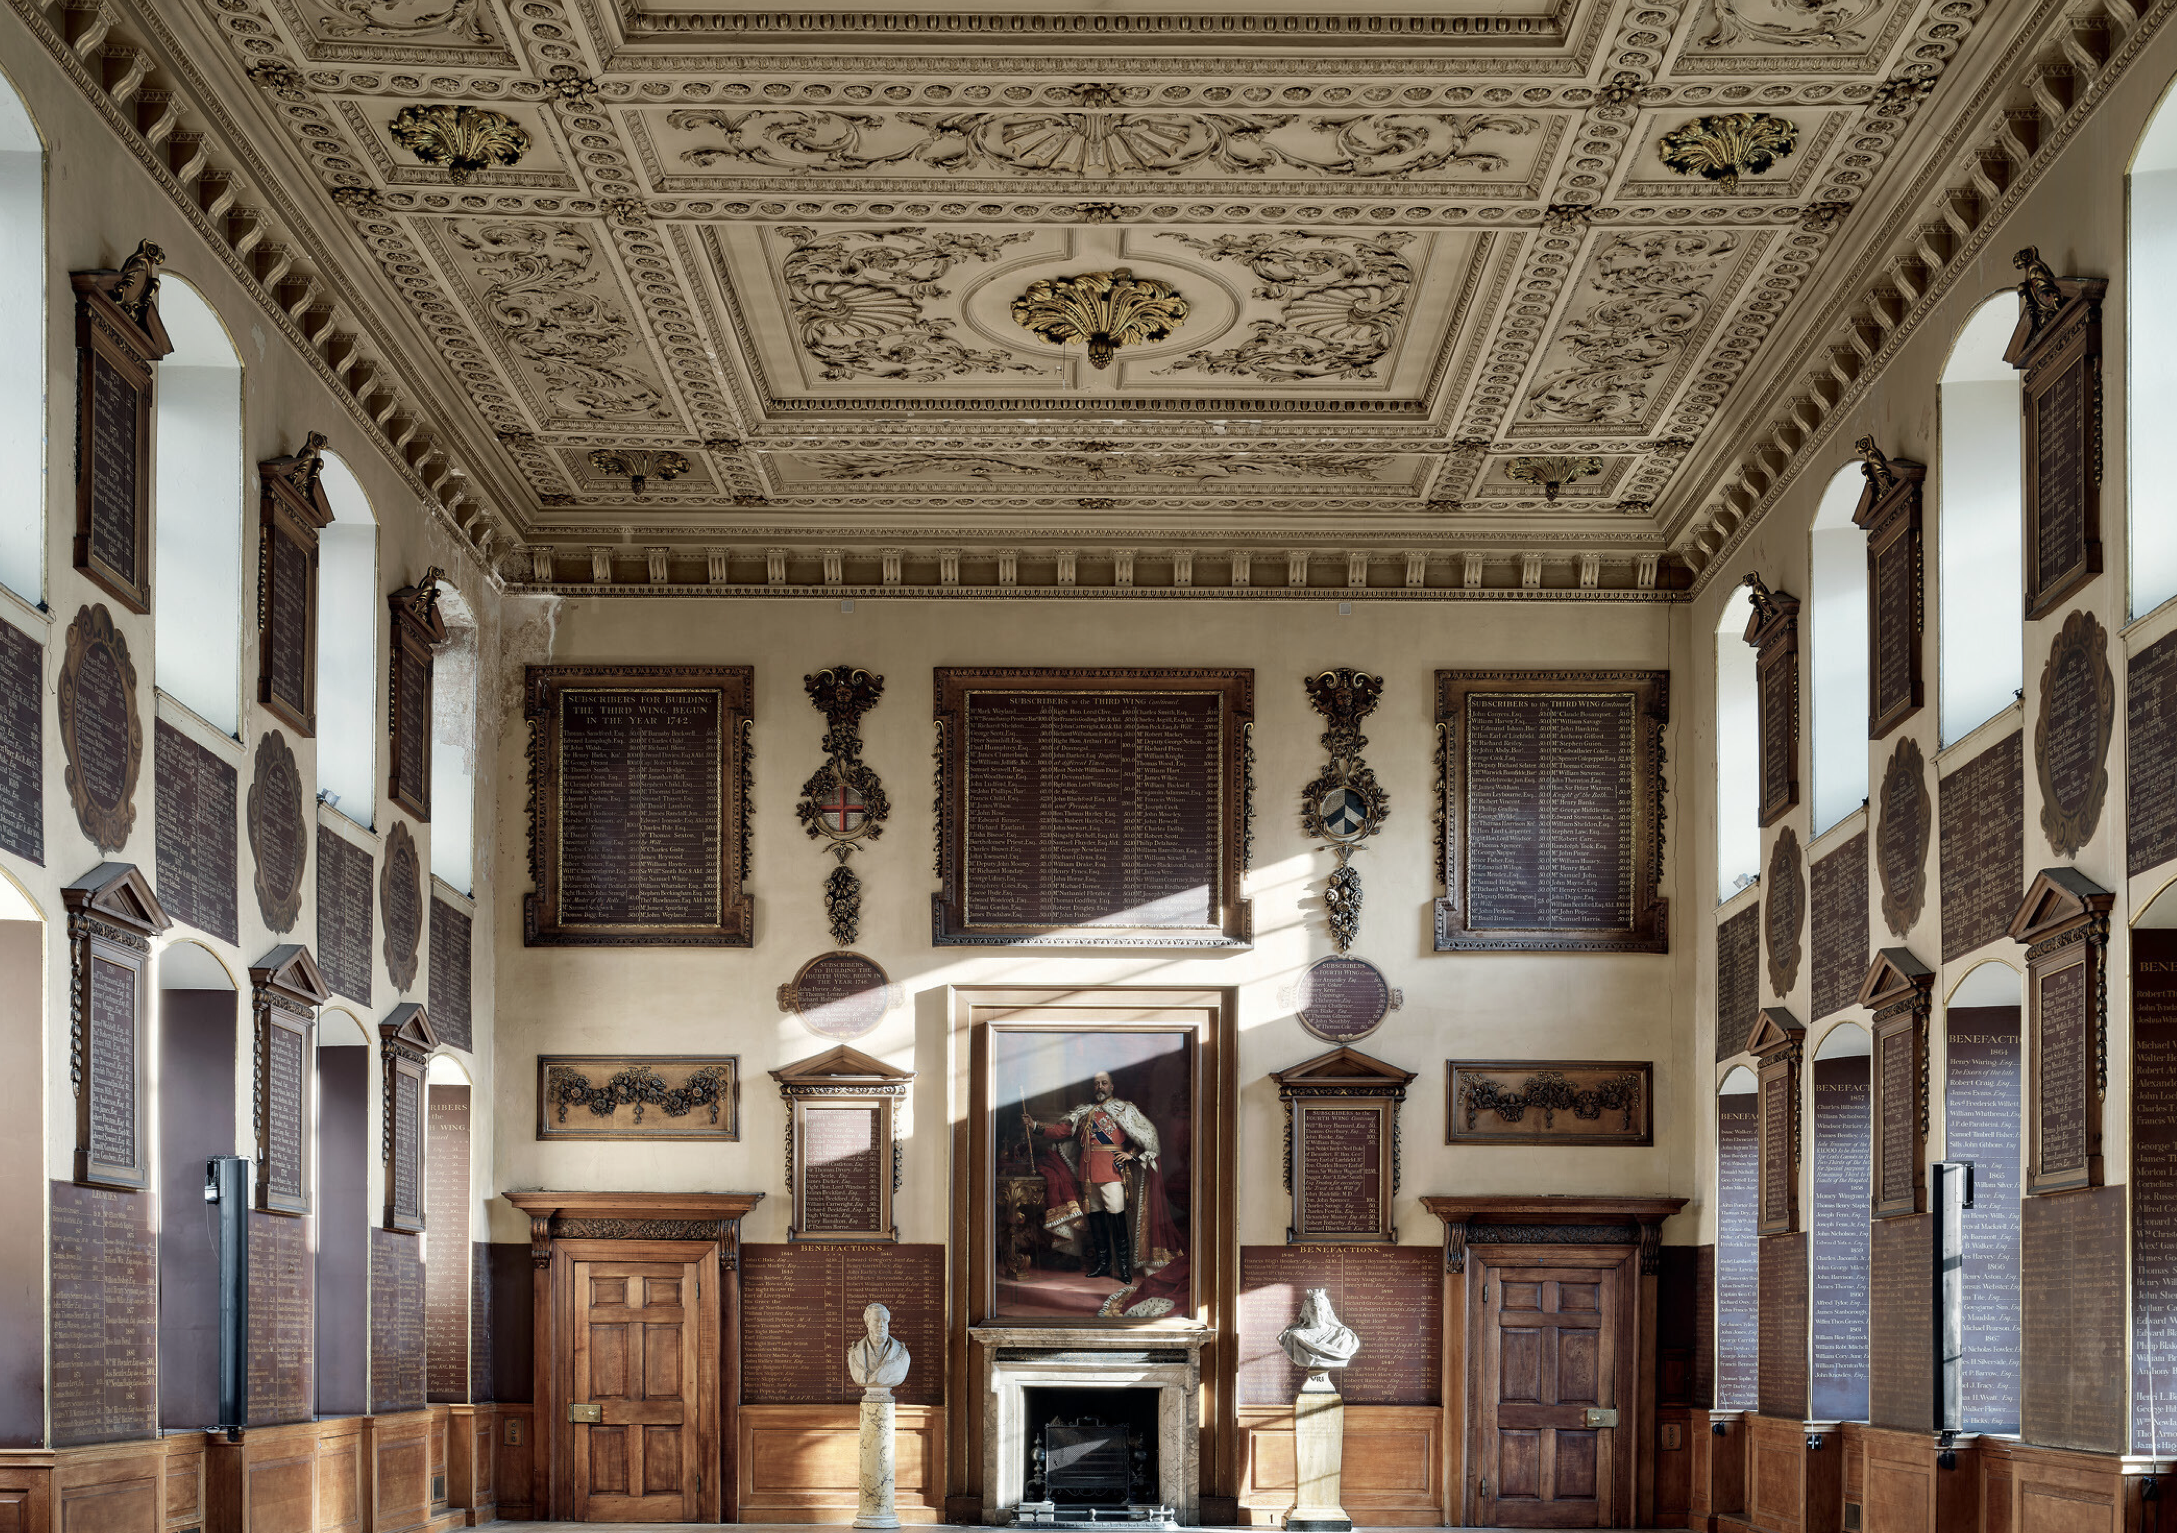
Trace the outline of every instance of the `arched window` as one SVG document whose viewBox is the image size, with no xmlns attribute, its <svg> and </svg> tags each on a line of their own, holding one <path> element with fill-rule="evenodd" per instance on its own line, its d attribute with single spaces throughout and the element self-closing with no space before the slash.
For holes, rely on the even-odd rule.
<svg viewBox="0 0 2177 1533">
<path fill-rule="evenodd" d="M 370 503 L 350 468 L 332 452 L 324 453 L 321 481 L 335 520 L 321 531 L 317 671 L 317 796 L 365 827 L 372 825 L 377 791 L 376 746 L 376 702 L 381 693 L 378 636 L 377 526 Z"/>
<path fill-rule="evenodd" d="M 1973 1162 L 1973 1207 L 1963 1215 L 1964 1349 L 1960 1368 L 1963 1424 L 1969 1432 L 2016 1433 L 2020 1423 L 2020 1238 L 2024 1104 L 2021 1056 L 2021 976 L 2005 964 L 1990 962 L 1975 967 L 1951 994 L 1945 1012 L 1944 1124 L 1946 1160 Z"/>
<path fill-rule="evenodd" d="M 2008 291 L 1984 303 L 1961 328 L 1940 382 L 1939 523 L 1940 631 L 1940 728 L 1942 743 L 1954 742 L 2011 704 L 2022 683 L 2022 541 L 2020 375 L 2003 358 L 2019 312 L 2016 296 Z"/>
<path fill-rule="evenodd" d="M 1851 520 L 1866 481 L 1857 464 L 1848 464 L 1831 479 L 1818 506 L 1810 537 L 1810 682 L 1812 719 L 1813 831 L 1817 835 L 1861 807 L 1868 795 L 1868 645 L 1866 536 Z"/>
<path fill-rule="evenodd" d="M 1751 1071 L 1734 1066 L 1719 1088 L 1717 1173 L 1715 1409 L 1755 1410 L 1758 1405 L 1759 1332 L 1760 1328 L 1758 1219 L 1759 1143 L 1757 1083 Z"/>
<path fill-rule="evenodd" d="M 1827 1420 L 1867 1420 L 1869 1413 L 1871 1110 L 1869 1033 L 1855 1023 L 1843 1023 L 1829 1030 L 1818 1047 L 1812 1069 L 1812 1231 L 1809 1243 L 1812 1348 L 1811 1397 L 1814 1417 Z"/>
<path fill-rule="evenodd" d="M 2126 346 L 2129 471 L 2128 537 L 2132 613 L 2146 613 L 2177 594 L 2177 480 L 2177 435 L 2166 429 L 2172 408 L 2177 405 L 2177 288 L 2160 278 L 2177 258 L 2177 113 L 2166 100 L 2149 123 L 2135 151 L 2128 182 L 2130 203 L 2128 272 L 2136 277 L 2126 290 L 2130 337 Z"/>
<path fill-rule="evenodd" d="M 1715 633 L 1716 689 L 1715 785 L 1718 899 L 1727 899 L 1753 881 L 1760 871 L 1759 785 L 1756 653 L 1743 637 L 1748 615 L 1748 606 L 1734 598 L 1726 602 Z"/>
<path fill-rule="evenodd" d="M 317 1031 L 317 1252 L 315 1273 L 316 1407 L 321 1416 L 360 1415 L 369 1411 L 367 1338 L 369 1310 L 370 1173 L 376 1150 L 370 1031 L 349 1011 L 330 1007 L 322 1010 Z"/>
<path fill-rule="evenodd" d="M 44 176 L 43 146 L 34 124 L 13 89 L 0 80 L 0 287 L 11 299 L 0 307 L 0 462 L 16 465 L 19 475 L 0 512 L 0 581 L 34 605 L 42 600 L 45 533 L 46 415 Z"/>
<path fill-rule="evenodd" d="M 157 685 L 165 692 L 229 735 L 238 731 L 242 596 L 243 455 L 241 358 L 213 309 L 188 283 L 170 275 L 161 282 L 160 312 L 175 350 L 157 366 L 154 481 L 155 563 L 153 590 Z"/>
<path fill-rule="evenodd" d="M 446 643 L 434 652 L 431 811 L 431 861 L 433 874 L 461 893 L 473 890 L 474 792 L 477 741 L 478 649 L 476 618 L 464 597 L 451 584 L 441 583 L 439 612 L 449 633 Z"/>
</svg>

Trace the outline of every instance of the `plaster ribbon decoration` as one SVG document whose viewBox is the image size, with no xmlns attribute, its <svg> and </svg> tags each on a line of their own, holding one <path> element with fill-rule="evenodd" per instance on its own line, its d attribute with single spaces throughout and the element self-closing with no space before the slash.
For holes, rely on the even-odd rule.
<svg viewBox="0 0 2177 1533">
<path fill-rule="evenodd" d="M 825 902 L 831 935 L 840 948 L 850 948 L 858 938 L 862 883 L 847 861 L 861 843 L 878 839 L 890 810 L 888 799 L 878 775 L 861 760 L 860 718 L 882 698 L 884 678 L 859 667 L 835 666 L 804 677 L 804 685 L 813 705 L 824 715 L 827 725 L 823 743 L 828 759 L 804 784 L 795 810 L 808 835 L 826 845 L 837 863 L 825 881 Z"/>
<path fill-rule="evenodd" d="M 1357 936 L 1362 894 L 1359 874 L 1349 861 L 1354 850 L 1380 830 L 1388 814 L 1388 796 L 1360 755 L 1367 743 L 1359 724 L 1377 707 L 1384 680 L 1350 668 L 1337 668 L 1303 679 L 1312 706 L 1329 724 L 1320 739 L 1330 757 L 1323 771 L 1301 790 L 1301 820 L 1305 833 L 1329 843 L 1339 864 L 1330 877 L 1325 897 L 1330 932 L 1339 954 L 1348 952 Z"/>
</svg>

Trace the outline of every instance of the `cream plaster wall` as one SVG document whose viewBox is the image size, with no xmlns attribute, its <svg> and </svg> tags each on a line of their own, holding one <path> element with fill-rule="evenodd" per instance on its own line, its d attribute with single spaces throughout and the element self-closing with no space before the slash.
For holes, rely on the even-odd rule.
<svg viewBox="0 0 2177 1533">
<path fill-rule="evenodd" d="M 498 1163 L 504 1187 L 761 1189 L 770 1195 L 743 1227 L 754 1241 L 784 1238 L 783 1106 L 767 1071 L 830 1047 L 777 1010 L 775 989 L 830 944 L 820 892 L 830 864 L 791 813 L 801 783 L 821 762 L 822 719 L 803 693 L 802 676 L 829 664 L 867 665 L 886 677 L 886 696 L 864 720 L 865 759 L 881 774 L 895 807 L 882 839 L 854 860 L 866 886 L 862 950 L 908 987 L 912 1001 L 855 1046 L 916 1073 L 899 1216 L 904 1240 L 945 1239 L 951 1192 L 947 1126 L 965 1104 L 950 1100 L 946 986 L 1003 983 L 1231 985 L 1239 990 L 1240 1243 L 1282 1244 L 1290 1205 L 1280 1185 L 1283 1120 L 1268 1074 L 1324 1051 L 1276 997 L 1303 966 L 1332 951 L 1320 905 L 1332 859 L 1300 833 L 1297 792 L 1322 766 L 1321 721 L 1305 700 L 1302 676 L 1333 665 L 1357 665 L 1386 676 L 1386 697 L 1367 724 L 1367 758 L 1392 797 L 1387 831 L 1358 858 L 1366 895 L 1356 953 L 1380 964 L 1406 1001 L 1360 1048 L 1418 1073 L 1404 1115 L 1404 1181 L 1395 1207 L 1402 1241 L 1434 1243 L 1442 1227 L 1419 1207 L 1421 1195 L 1485 1190 L 1694 1194 L 1692 1143 L 1683 1126 L 1704 1094 L 1708 1070 L 1692 1056 L 1689 968 L 1699 922 L 1670 955 L 1437 955 L 1430 950 L 1435 788 L 1432 674 L 1437 667 L 1674 667 L 1669 609 L 1652 605 L 1381 604 L 1200 602 L 858 601 L 655 601 L 569 600 L 550 652 L 552 662 L 748 663 L 755 667 L 753 841 L 756 943 L 752 949 L 523 949 L 518 889 L 526 888 L 525 724 L 504 717 L 498 761 Z M 932 947 L 931 669 L 940 665 L 1253 666 L 1256 684 L 1255 947 L 1223 956 L 1059 953 Z M 1661 1130 L 1653 1149 L 1527 1151 L 1444 1147 L 1444 1060 L 1461 1056 L 1654 1060 Z M 535 1056 L 600 1049 L 725 1052 L 741 1055 L 744 1131 L 740 1143 L 712 1149 L 534 1141 Z M 1677 786 L 1683 726 L 1674 675 L 1667 858 L 1683 867 Z M 526 1221 L 495 1204 L 494 1238 L 526 1239 Z"/>
</svg>

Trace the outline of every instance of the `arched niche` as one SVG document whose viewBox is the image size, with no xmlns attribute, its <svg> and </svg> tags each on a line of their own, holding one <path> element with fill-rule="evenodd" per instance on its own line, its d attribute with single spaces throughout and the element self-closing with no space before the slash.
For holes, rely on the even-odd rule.
<svg viewBox="0 0 2177 1533">
<path fill-rule="evenodd" d="M 1810 568 L 1805 640 L 1812 737 L 1812 828 L 1816 836 L 1857 810 L 1868 796 L 1868 643 L 1866 535 L 1852 520 L 1866 482 L 1858 461 L 1839 467 L 1825 488 L 1810 531 Z"/>
<path fill-rule="evenodd" d="M 1725 601 L 1714 635 L 1715 683 L 1715 786 L 1718 898 L 1727 899 L 1758 877 L 1760 870 L 1759 731 L 1755 651 L 1743 640 L 1748 608 L 1735 597 Z"/>
<path fill-rule="evenodd" d="M 2127 546 L 2129 553 L 2130 612 L 2145 614 L 2177 594 L 2177 517 L 2171 516 L 2166 491 L 2177 474 L 2177 434 L 2165 429 L 2173 408 L 2177 408 L 2177 286 L 2165 280 L 2138 280 L 2125 287 L 2129 337 L 2125 348 L 2128 470 Z M 2127 271 L 2136 274 L 2165 273 L 2177 262 L 2177 108 L 2166 94 L 2135 145 L 2127 183 L 2129 207 Z"/>
<path fill-rule="evenodd" d="M 379 656 L 378 529 L 374 509 L 351 468 L 333 452 L 323 451 L 320 483 L 335 519 L 319 532 L 320 569 L 317 662 L 317 796 L 362 826 L 373 825 L 377 790 L 377 707 L 383 669 Z"/>
<path fill-rule="evenodd" d="M 1809 1250 L 1812 1336 L 1811 1407 L 1816 1419 L 1864 1421 L 1868 1417 L 1871 1230 L 1871 1036 L 1865 1027 L 1848 1019 L 1829 1028 L 1815 1048 L 1810 1070 L 1812 1206 Z"/>
<path fill-rule="evenodd" d="M 317 1412 L 322 1416 L 361 1415 L 370 1410 L 366 1340 L 369 1329 L 368 1259 L 371 1222 L 370 1175 L 376 1156 L 371 1027 L 364 1019 L 341 1006 L 320 1009 L 317 1033 L 317 1242 L 315 1297 Z"/>
<path fill-rule="evenodd" d="M 459 892 L 470 893 L 474 885 L 474 798 L 478 742 L 479 658 L 477 618 L 462 592 L 443 580 L 439 586 L 439 611 L 448 636 L 433 654 L 432 784 L 431 789 L 431 872 Z"/>
<path fill-rule="evenodd" d="M 1758 1220 L 1759 1134 L 1756 1076 L 1741 1065 L 1727 1071 L 1717 1091 L 1718 1139 L 1717 1170 L 1715 1405 L 1719 1409 L 1757 1409 L 1760 1322 Z"/>
<path fill-rule="evenodd" d="M 154 957 L 157 992 L 155 1066 L 158 1211 L 158 1390 L 161 1427 L 170 1430 L 201 1430 L 219 1424 L 219 1298 L 217 1249 L 204 1236 L 205 1162 L 214 1157 L 255 1153 L 238 1134 L 238 1059 L 242 996 L 232 973 L 213 950 L 192 939 L 169 941 Z"/>
<path fill-rule="evenodd" d="M 154 540 L 154 623 L 157 687 L 224 732 L 235 735 L 239 725 L 244 526 L 243 371 L 241 355 L 216 311 L 188 281 L 167 272 L 160 281 L 160 314 L 175 349 L 158 365 L 155 397 Z"/>
<path fill-rule="evenodd" d="M 1973 1206 L 1963 1217 L 1964 1344 L 1960 1372 L 1964 1426 L 1971 1431 L 2003 1433 L 2019 1431 L 2020 1201 L 2023 1178 L 2022 974 L 2005 963 L 1990 961 L 1975 966 L 1954 986 L 1945 1004 L 1943 1086 L 1945 1159 L 1973 1163 Z"/>
<path fill-rule="evenodd" d="M 16 479 L 10 494 L 0 501 L 0 581 L 34 606 L 44 598 L 46 435 L 46 270 L 44 144 L 38 130 L 11 83 L 0 77 L 0 287 L 12 300 L 0 307 L 0 461 L 9 464 Z"/>
<path fill-rule="evenodd" d="M 1954 742 L 2011 704 L 2023 678 L 2020 375 L 2004 358 L 2019 315 L 2016 293 L 2008 289 L 1981 304 L 1958 331 L 1940 381 L 1939 472 L 1936 479 L 1939 556 L 1939 697 L 1941 741 Z"/>
</svg>

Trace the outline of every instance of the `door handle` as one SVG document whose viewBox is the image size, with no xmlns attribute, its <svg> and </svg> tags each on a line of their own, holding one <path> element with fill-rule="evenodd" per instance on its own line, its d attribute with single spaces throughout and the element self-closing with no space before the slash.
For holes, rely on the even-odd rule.
<svg viewBox="0 0 2177 1533">
<path fill-rule="evenodd" d="M 571 1424 L 601 1424 L 603 1420 L 602 1403 L 597 1403 L 569 1404 L 567 1411 L 567 1421 Z"/>
<path fill-rule="evenodd" d="M 1588 1427 L 1616 1427 L 1619 1423 L 1619 1411 L 1615 1408 L 1588 1407 L 1584 1412 L 1584 1425 Z"/>
</svg>

